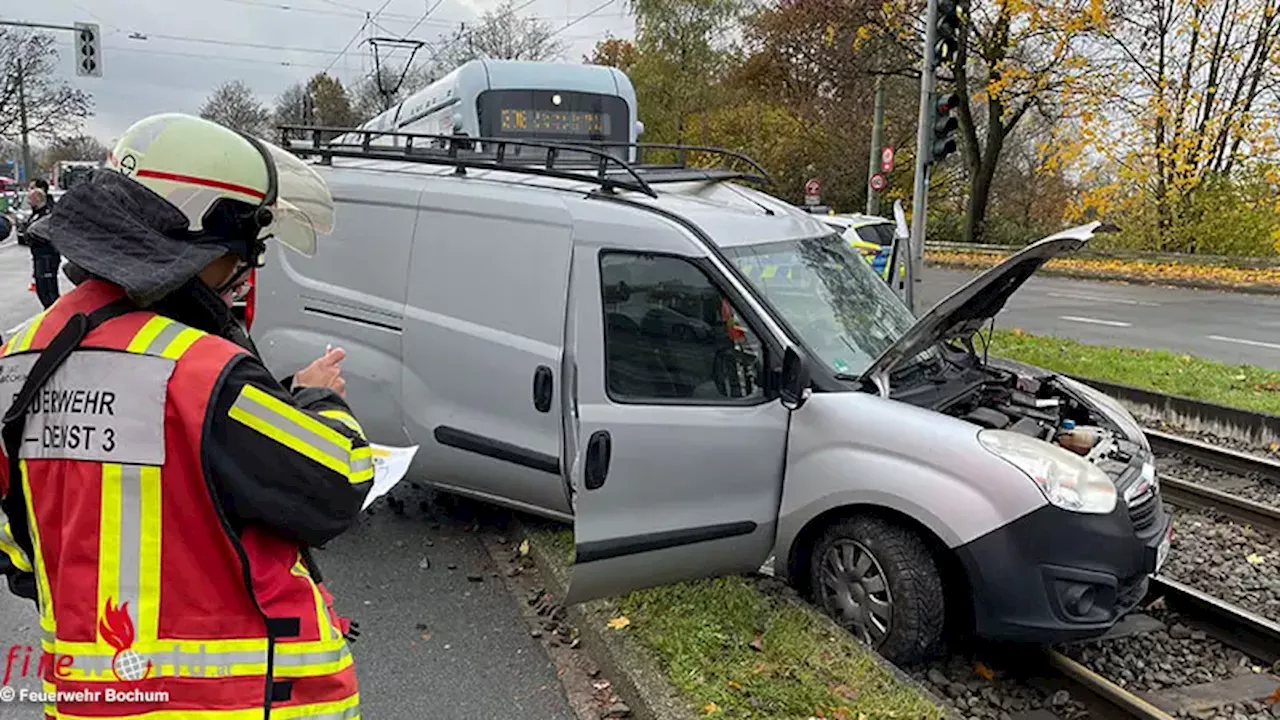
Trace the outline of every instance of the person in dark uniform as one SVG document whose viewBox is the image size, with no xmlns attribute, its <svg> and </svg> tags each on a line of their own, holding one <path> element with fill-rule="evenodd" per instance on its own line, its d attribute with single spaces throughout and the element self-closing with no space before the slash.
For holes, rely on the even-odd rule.
<svg viewBox="0 0 1280 720">
<path fill-rule="evenodd" d="M 33 277 L 37 295 L 43 307 L 47 309 L 59 298 L 58 272 L 61 265 L 61 256 L 53 246 L 38 236 L 28 232 L 29 228 L 37 222 L 49 215 L 53 207 L 53 202 L 48 190 L 48 183 L 41 179 L 32 181 L 28 194 L 28 200 L 32 209 L 32 213 L 23 231 L 22 243 L 31 249 L 33 268 Z"/>
</svg>

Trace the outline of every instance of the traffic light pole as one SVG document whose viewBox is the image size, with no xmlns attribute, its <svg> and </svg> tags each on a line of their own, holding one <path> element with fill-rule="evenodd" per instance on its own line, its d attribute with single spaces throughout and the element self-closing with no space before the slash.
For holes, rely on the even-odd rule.
<svg viewBox="0 0 1280 720">
<path fill-rule="evenodd" d="M 29 132 L 25 92 L 25 73 L 22 56 L 23 47 L 19 47 L 16 61 L 18 106 L 19 104 L 23 183 L 29 183 L 34 175 L 34 165 L 31 155 L 29 141 Z M 79 34 L 86 29 L 76 25 L 72 26 L 0 20 L 0 26 L 6 26 L 50 30 L 69 30 Z M 95 55 L 97 53 L 97 39 L 95 36 L 92 40 Z M 96 24 L 92 31 L 96 37 L 97 33 Z M 90 71 L 77 74 L 93 74 Z M 96 72 L 100 75 L 100 65 Z"/>
<path fill-rule="evenodd" d="M 929 185 L 929 173 L 932 157 L 932 136 L 934 104 L 933 94 L 935 90 L 936 80 L 934 52 L 937 38 L 938 0 L 928 0 L 926 14 L 926 33 L 923 48 L 923 62 L 921 67 L 920 96 L 911 225 L 911 234 L 906 262 L 907 275 L 903 299 L 913 312 L 917 312 L 915 287 L 922 281 L 921 274 L 927 213 L 927 197 Z"/>
</svg>

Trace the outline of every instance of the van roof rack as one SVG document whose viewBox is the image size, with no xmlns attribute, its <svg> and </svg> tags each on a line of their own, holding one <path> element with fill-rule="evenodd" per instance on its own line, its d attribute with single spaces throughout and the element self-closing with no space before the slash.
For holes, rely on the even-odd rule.
<svg viewBox="0 0 1280 720">
<path fill-rule="evenodd" d="M 441 135 L 355 128 L 297 125 L 280 125 L 282 147 L 301 157 L 317 157 L 328 165 L 334 157 L 411 162 L 455 167 L 458 175 L 465 174 L 466 169 L 495 169 L 563 179 L 593 182 L 607 190 L 624 189 L 640 192 L 656 199 L 658 195 L 630 163 L 605 151 L 588 146 L 459 135 Z M 594 172 L 565 166 L 555 167 L 560 155 L 567 152 L 589 154 L 595 159 Z M 536 164 L 526 157 L 515 159 L 511 157 L 513 149 L 532 148 L 546 151 L 541 163 Z M 371 144 L 375 138 L 404 139 L 403 146 L 380 146 Z M 304 132 L 310 135 L 310 142 L 297 142 L 291 139 L 290 132 Z M 337 142 L 345 135 L 358 136 L 359 142 Z M 483 143 L 485 150 L 481 152 L 473 150 L 474 143 Z M 415 145 L 415 141 L 425 141 L 445 146 Z M 610 166 L 616 167 L 624 177 L 609 172 Z"/>
<path fill-rule="evenodd" d="M 496 169 L 555 178 L 592 182 L 609 191 L 620 189 L 636 191 L 654 198 L 658 197 L 653 184 L 695 181 L 723 181 L 736 179 L 768 184 L 773 182 L 764 168 L 744 154 L 716 147 L 650 143 L 566 142 L 431 134 L 356 128 L 285 124 L 277 127 L 281 131 L 282 147 L 302 157 L 316 157 L 328 165 L 334 157 L 411 162 L 455 167 L 457 174 L 465 174 L 466 169 Z M 677 153 L 677 162 L 647 165 L 633 164 L 609 150 L 634 149 L 638 160 L 642 160 L 646 151 L 664 151 Z M 689 167 L 690 153 L 717 156 L 730 161 L 730 167 Z M 373 145 L 373 139 L 403 139 L 403 146 Z M 570 156 L 568 161 L 561 157 L 566 153 L 591 156 L 587 161 Z M 732 169 L 736 163 L 745 163 L 751 170 L 743 171 Z M 343 136 L 356 137 L 358 142 L 338 142 Z M 530 155 L 520 152 L 527 148 L 544 151 Z M 298 133 L 307 136 L 306 140 L 293 139 Z M 474 150 L 475 143 L 481 143 L 483 150 Z"/>
<path fill-rule="evenodd" d="M 726 180 L 739 179 L 761 184 L 773 185 L 773 180 L 764 167 L 746 154 L 714 146 L 655 143 L 633 143 L 587 142 L 581 144 L 591 147 L 606 149 L 632 149 L 636 150 L 637 168 L 645 171 L 645 179 L 649 184 L 683 182 L 697 180 Z M 730 162 L 727 166 L 715 167 L 690 167 L 690 154 L 714 156 Z M 645 151 L 675 152 L 677 159 L 675 163 L 644 164 Z M 739 162 L 749 167 L 748 171 L 733 169 Z"/>
</svg>

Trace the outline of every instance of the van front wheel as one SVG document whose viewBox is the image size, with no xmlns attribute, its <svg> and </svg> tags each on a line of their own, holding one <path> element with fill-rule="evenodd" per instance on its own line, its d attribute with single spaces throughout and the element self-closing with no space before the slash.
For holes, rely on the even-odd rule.
<svg viewBox="0 0 1280 720">
<path fill-rule="evenodd" d="M 926 659 L 941 645 L 945 623 L 945 612 L 941 579 L 934 557 L 917 533 L 879 517 L 857 516 L 833 523 L 820 536 L 811 555 L 810 578 L 815 598 L 827 614 L 865 643 L 893 662 L 906 665 Z"/>
</svg>

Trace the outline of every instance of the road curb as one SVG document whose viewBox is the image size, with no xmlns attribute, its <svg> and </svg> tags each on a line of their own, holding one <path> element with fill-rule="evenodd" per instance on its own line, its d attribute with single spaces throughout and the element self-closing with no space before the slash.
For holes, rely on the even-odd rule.
<svg viewBox="0 0 1280 720">
<path fill-rule="evenodd" d="M 600 600 L 566 608 L 578 631 L 584 647 L 613 681 L 615 690 L 633 710 L 633 716 L 644 720 L 693 720 L 699 713 L 678 695 L 648 650 L 624 633 L 612 633 L 606 630 L 606 623 L 620 613 L 609 601 Z M 569 570 L 564 562 L 553 558 L 548 550 L 533 534 L 527 524 L 516 519 L 517 534 L 529 541 L 530 554 L 547 583 L 555 586 L 546 588 L 557 598 L 564 598 Z M 929 688 L 877 653 L 868 650 L 868 656 L 899 683 L 912 689 L 944 711 L 948 720 L 965 720 L 962 715 Z M 832 633 L 846 633 L 833 620 L 806 603 L 790 588 L 779 582 L 780 590 L 773 595 L 784 602 L 801 608 L 812 615 Z"/>
<path fill-rule="evenodd" d="M 1275 296 L 1280 295 L 1280 286 L 1270 285 L 1233 285 L 1203 281 L 1176 279 L 1158 279 L 1098 274 L 1079 271 L 1056 269 L 1043 267 L 1035 273 L 1039 276 L 1049 276 L 1123 284 L 1170 287 L 1244 294 Z M 926 257 L 926 266 L 944 269 L 985 271 L 990 268 L 968 264 L 931 260 Z"/>
<path fill-rule="evenodd" d="M 606 623 L 619 614 L 609 601 L 600 600 L 566 607 L 571 623 L 577 628 L 583 647 L 613 684 L 613 688 L 632 710 L 632 717 L 642 720 L 692 720 L 698 716 L 692 708 L 677 695 L 648 651 L 624 633 L 606 633 Z M 536 538 L 528 525 L 517 517 L 515 524 L 518 536 L 529 541 L 530 554 L 547 584 L 547 591 L 559 601 L 565 597 L 568 584 L 568 569 L 564 562 L 552 558 L 550 551 Z"/>
</svg>

